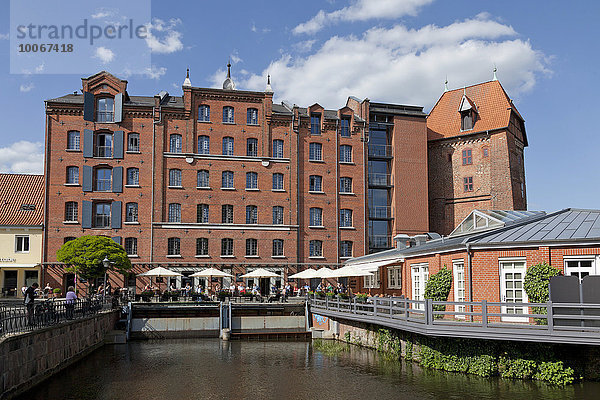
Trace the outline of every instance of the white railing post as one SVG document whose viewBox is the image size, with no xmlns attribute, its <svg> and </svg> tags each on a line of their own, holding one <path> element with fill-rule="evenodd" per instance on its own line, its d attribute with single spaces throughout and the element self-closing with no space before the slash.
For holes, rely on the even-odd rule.
<svg viewBox="0 0 600 400">
<path fill-rule="evenodd" d="M 488 326 L 487 304 L 487 300 L 482 300 L 482 306 L 481 304 L 482 310 L 482 326 L 483 328 L 487 328 Z"/>
</svg>

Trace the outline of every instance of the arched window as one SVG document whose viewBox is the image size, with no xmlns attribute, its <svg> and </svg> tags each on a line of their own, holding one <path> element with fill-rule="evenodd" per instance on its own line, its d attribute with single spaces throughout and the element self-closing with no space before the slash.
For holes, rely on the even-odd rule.
<svg viewBox="0 0 600 400">
<path fill-rule="evenodd" d="M 284 158 L 284 144 L 283 140 L 275 139 L 274 141 L 273 139 L 272 157 L 275 158 Z"/>
<path fill-rule="evenodd" d="M 181 222 L 181 204 L 177 203 L 170 203 L 168 207 L 168 222 Z"/>
<path fill-rule="evenodd" d="M 340 209 L 340 222 L 339 220 L 340 227 L 352 227 L 353 225 L 352 210 L 350 209 Z"/>
<path fill-rule="evenodd" d="M 168 238 L 168 252 L 167 254 L 172 256 L 175 255 L 180 255 L 180 238 L 176 237 L 170 237 L 172 238 Z"/>
<path fill-rule="evenodd" d="M 222 188 L 234 188 L 234 173 L 231 171 L 223 171 L 222 174 Z"/>
<path fill-rule="evenodd" d="M 247 140 L 247 156 L 255 157 L 258 156 L 258 140 L 255 138 L 250 138 L 248 139 Z"/>
<path fill-rule="evenodd" d="M 137 133 L 130 133 L 128 134 L 127 147 L 127 151 L 132 152 L 139 152 L 140 150 L 139 134 Z"/>
<path fill-rule="evenodd" d="M 224 137 L 223 139 L 222 150 L 222 154 L 225 155 L 230 156 L 234 155 L 234 138 L 232 137 Z"/>
<path fill-rule="evenodd" d="M 273 254 L 271 254 L 275 257 L 280 257 L 284 256 L 284 247 L 283 245 L 284 243 L 282 239 L 274 239 L 273 242 Z"/>
<path fill-rule="evenodd" d="M 232 223 L 234 222 L 234 218 L 233 209 L 234 211 L 233 205 L 225 204 L 226 205 L 222 205 L 222 223 Z"/>
<path fill-rule="evenodd" d="M 352 178 L 350 177 L 341 177 L 340 180 L 340 193 L 352 193 Z"/>
<path fill-rule="evenodd" d="M 246 207 L 246 224 L 258 224 L 257 207 L 258 206 L 253 205 L 249 205 L 247 206 Z"/>
<path fill-rule="evenodd" d="M 203 135 L 202 135 L 198 137 L 198 153 L 201 154 L 210 154 L 210 140 L 209 136 Z"/>
<path fill-rule="evenodd" d="M 258 255 L 258 248 L 257 243 L 258 245 L 257 239 L 249 238 L 251 239 L 246 239 L 246 256 L 248 256 L 253 257 Z"/>
<path fill-rule="evenodd" d="M 284 222 L 284 208 L 281 206 L 273 206 L 273 223 L 274 225 L 283 224 Z"/>
<path fill-rule="evenodd" d="M 318 175 L 310 175 L 309 178 L 309 191 L 312 192 L 322 192 L 322 177 Z"/>
<path fill-rule="evenodd" d="M 352 161 L 352 146 L 348 145 L 341 145 L 340 148 L 340 162 L 349 163 L 353 162 Z"/>
<path fill-rule="evenodd" d="M 102 97 L 97 99 L 96 108 L 96 121 L 101 123 L 110 122 L 114 122 L 114 98 L 108 97 Z"/>
<path fill-rule="evenodd" d="M 76 166 L 69 166 L 68 168 L 67 166 L 66 183 L 68 184 L 72 184 L 74 185 L 79 184 L 79 168 Z"/>
<path fill-rule="evenodd" d="M 208 246 L 208 238 L 197 238 L 196 241 L 196 256 L 207 256 L 209 255 Z"/>
<path fill-rule="evenodd" d="M 221 256 L 233 256 L 233 239 L 229 238 L 225 238 L 221 240 Z"/>
<path fill-rule="evenodd" d="M 67 134 L 67 150 L 80 150 L 80 132 L 78 131 L 69 131 Z"/>
<path fill-rule="evenodd" d="M 198 121 L 203 122 L 209 122 L 210 120 L 210 106 L 206 105 L 200 105 L 198 108 Z"/>
<path fill-rule="evenodd" d="M 321 143 L 310 143 L 309 146 L 309 161 L 322 161 L 322 147 Z"/>
<path fill-rule="evenodd" d="M 77 221 L 78 219 L 78 203 L 76 202 L 70 201 L 65 203 L 65 221 Z"/>
<path fill-rule="evenodd" d="M 107 167 L 100 167 L 95 169 L 95 191 L 111 192 L 112 184 L 112 169 Z"/>
<path fill-rule="evenodd" d="M 181 170 L 177 169 L 170 169 L 169 172 L 169 185 L 167 186 L 174 187 L 181 187 L 182 185 L 182 174 Z"/>
<path fill-rule="evenodd" d="M 351 241 L 341 241 L 340 246 L 340 257 L 349 258 L 347 257 L 352 257 L 353 242 Z"/>
<path fill-rule="evenodd" d="M 134 167 L 127 169 L 127 173 L 126 184 L 130 186 L 139 186 L 139 169 Z"/>
<path fill-rule="evenodd" d="M 309 257 L 322 257 L 322 241 L 320 240 L 311 240 L 309 243 Z"/>
<path fill-rule="evenodd" d="M 248 108 L 247 111 L 247 124 L 250 125 L 258 125 L 258 110 L 255 108 Z"/>
<path fill-rule="evenodd" d="M 272 190 L 284 190 L 284 175 L 281 173 L 274 173 L 273 176 L 273 181 Z"/>
<path fill-rule="evenodd" d="M 258 174 L 255 172 L 250 172 L 246 173 L 246 189 L 258 189 Z"/>
<path fill-rule="evenodd" d="M 178 134 L 171 134 L 170 137 L 170 143 L 169 152 L 174 153 L 182 153 L 182 136 Z"/>
<path fill-rule="evenodd" d="M 207 170 L 199 170 L 197 174 L 197 187 L 200 188 L 208 188 L 210 187 L 209 180 L 209 171 Z"/>
<path fill-rule="evenodd" d="M 138 203 L 132 202 L 126 204 L 126 222 L 138 222 Z"/>
<path fill-rule="evenodd" d="M 131 237 L 126 237 L 124 243 L 124 247 L 127 254 L 128 255 L 137 255 L 137 238 Z"/>
<path fill-rule="evenodd" d="M 322 208 L 312 207 L 314 208 L 310 208 L 309 213 L 310 220 L 309 221 L 309 226 L 314 227 L 319 227 L 323 226 L 322 212 Z"/>
<path fill-rule="evenodd" d="M 234 114 L 234 108 L 230 106 L 226 106 L 224 107 L 223 108 L 223 123 L 235 123 Z"/>
<path fill-rule="evenodd" d="M 208 223 L 209 221 L 209 205 L 207 204 L 198 204 L 197 207 L 197 223 Z"/>
<path fill-rule="evenodd" d="M 112 157 L 113 143 L 113 134 L 108 132 L 97 132 L 94 136 L 95 145 L 94 148 L 94 157 L 108 158 Z"/>
</svg>

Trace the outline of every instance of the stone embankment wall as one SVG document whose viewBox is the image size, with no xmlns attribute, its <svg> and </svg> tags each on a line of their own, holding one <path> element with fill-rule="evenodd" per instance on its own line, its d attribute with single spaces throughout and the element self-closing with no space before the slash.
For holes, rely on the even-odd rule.
<svg viewBox="0 0 600 400">
<path fill-rule="evenodd" d="M 384 328 L 375 325 L 340 319 L 330 319 L 331 324 L 329 335 L 323 335 L 347 343 L 375 349 L 387 357 L 417 362 L 424 367 L 456 372 L 462 372 L 486 377 L 499 376 L 504 378 L 540 380 L 559 385 L 567 384 L 580 380 L 600 380 L 600 346 L 562 345 L 543 343 L 479 340 L 439 337 L 429 337 L 402 331 Z"/>
<path fill-rule="evenodd" d="M 9 399 L 27 390 L 103 345 L 105 334 L 113 328 L 119 316 L 118 311 L 110 311 L 34 331 L 7 337 L 0 341 L 0 400 Z"/>
</svg>

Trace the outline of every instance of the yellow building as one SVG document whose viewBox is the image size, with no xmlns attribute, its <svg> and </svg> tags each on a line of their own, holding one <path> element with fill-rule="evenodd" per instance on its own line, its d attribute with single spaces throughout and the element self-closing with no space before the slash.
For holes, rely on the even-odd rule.
<svg viewBox="0 0 600 400">
<path fill-rule="evenodd" d="M 22 297 L 21 289 L 37 281 L 42 289 L 44 284 L 41 280 L 41 268 L 43 224 L 44 175 L 0 174 L 0 297 Z"/>
</svg>

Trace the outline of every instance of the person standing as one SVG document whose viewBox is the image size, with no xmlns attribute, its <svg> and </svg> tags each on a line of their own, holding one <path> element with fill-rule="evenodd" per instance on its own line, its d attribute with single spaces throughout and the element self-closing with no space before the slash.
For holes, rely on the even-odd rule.
<svg viewBox="0 0 600 400">
<path fill-rule="evenodd" d="M 65 303 L 66 309 L 66 318 L 69 319 L 73 319 L 74 317 L 74 311 L 75 303 L 77 299 L 77 295 L 73 286 L 69 286 L 67 290 Z"/>
<path fill-rule="evenodd" d="M 27 310 L 28 322 L 31 325 L 33 325 L 34 311 L 34 303 L 36 296 L 36 290 L 39 286 L 37 282 L 34 282 L 25 292 L 24 304 L 25 304 Z"/>
</svg>

